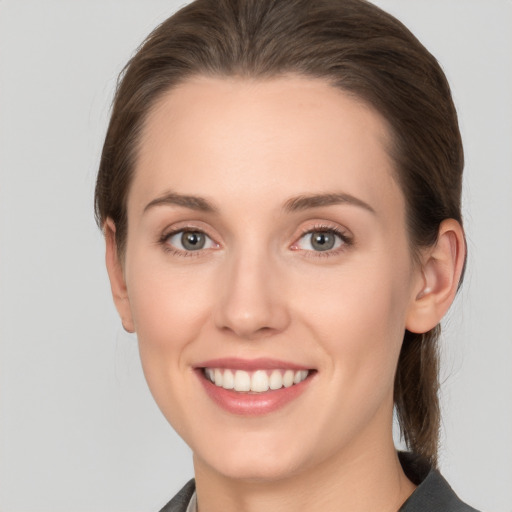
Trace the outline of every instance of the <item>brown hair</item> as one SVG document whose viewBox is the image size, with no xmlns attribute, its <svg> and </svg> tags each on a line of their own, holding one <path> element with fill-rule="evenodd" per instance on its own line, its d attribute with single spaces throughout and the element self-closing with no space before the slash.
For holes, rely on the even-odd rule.
<svg viewBox="0 0 512 512">
<path fill-rule="evenodd" d="M 152 32 L 122 72 L 114 100 L 112 114 L 102 153 L 95 194 L 96 217 L 100 227 L 109 216 L 116 224 L 116 239 L 120 255 L 124 253 L 127 230 L 126 200 L 135 165 L 140 134 L 147 114 L 163 93 L 194 75 L 225 76 L 244 76 L 263 79 L 290 73 L 323 79 L 373 106 L 388 121 L 393 141 L 391 155 L 396 165 L 396 172 L 406 200 L 409 234 L 413 251 L 436 242 L 440 222 L 448 217 L 461 221 L 460 204 L 463 161 L 463 153 L 456 113 L 447 81 L 437 61 L 401 22 L 365 0 L 196 0 L 173 15 Z M 438 364 L 437 341 L 441 330 L 439 326 L 424 334 L 405 333 L 395 379 L 394 400 L 402 435 L 409 448 L 436 465 L 440 418 L 438 395 Z"/>
</svg>

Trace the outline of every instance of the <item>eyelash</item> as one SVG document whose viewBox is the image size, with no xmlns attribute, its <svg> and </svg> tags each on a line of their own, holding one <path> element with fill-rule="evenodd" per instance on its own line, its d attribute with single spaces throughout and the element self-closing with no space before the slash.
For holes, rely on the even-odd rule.
<svg viewBox="0 0 512 512">
<path fill-rule="evenodd" d="M 313 258 L 334 256 L 346 250 L 353 245 L 353 238 L 345 232 L 334 226 L 320 224 L 304 230 L 290 247 L 293 251 L 299 251 L 303 252 L 304 256 Z M 204 235 L 218 246 L 220 245 L 213 240 L 204 229 L 193 226 L 183 226 L 176 229 L 163 233 L 158 242 L 162 247 L 164 251 L 170 254 L 185 257 L 197 257 L 203 255 L 207 249 L 200 249 L 195 251 L 178 249 L 169 243 L 170 238 L 180 233 L 189 232 L 200 233 Z M 339 239 L 342 243 L 340 247 L 323 251 L 306 250 L 294 247 L 306 236 L 316 232 L 332 234 Z"/>
</svg>

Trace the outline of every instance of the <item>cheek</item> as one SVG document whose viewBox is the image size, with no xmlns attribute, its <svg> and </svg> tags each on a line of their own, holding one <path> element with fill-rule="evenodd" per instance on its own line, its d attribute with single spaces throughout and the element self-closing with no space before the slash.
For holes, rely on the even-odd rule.
<svg viewBox="0 0 512 512">
<path fill-rule="evenodd" d="M 324 284 L 315 288 L 309 282 L 302 285 L 307 289 L 315 291 L 302 298 L 296 307 L 303 312 L 301 316 L 325 352 L 329 354 L 333 372 L 339 374 L 339 378 L 353 386 L 360 385 L 368 390 L 378 382 L 388 387 L 393 385 L 395 369 L 405 329 L 405 315 L 408 301 L 409 263 L 407 259 L 401 262 L 383 258 L 374 258 L 369 265 L 363 260 L 356 265 L 346 267 L 330 273 L 329 279 L 316 280 Z"/>
<path fill-rule="evenodd" d="M 193 272 L 189 269 L 178 271 L 160 258 L 156 258 L 151 262 L 146 254 L 144 258 L 133 257 L 131 264 L 127 269 L 130 303 L 139 346 L 139 351 L 144 374 L 150 390 L 156 402 L 164 415 L 177 431 L 183 435 L 187 430 L 184 411 L 197 398 L 192 394 L 193 382 L 196 378 L 190 366 L 191 356 L 195 341 L 201 336 L 201 332 L 211 315 L 209 307 L 211 303 L 211 280 L 197 270 Z"/>
<path fill-rule="evenodd" d="M 145 258 L 134 258 L 129 273 L 128 280 L 130 304 L 137 333 L 140 341 L 162 349 L 183 344 L 194 337 L 207 313 L 210 293 L 209 288 L 210 281 L 206 276 L 196 269 L 192 271 L 188 268 L 174 268 L 163 258 L 154 258 L 153 262 Z"/>
<path fill-rule="evenodd" d="M 128 289 L 132 314 L 139 344 L 139 350 L 144 372 L 150 388 L 156 400 L 160 404 L 159 393 L 167 394 L 183 386 L 178 377 L 191 373 L 190 366 L 189 347 L 198 337 L 211 315 L 209 307 L 211 303 L 211 280 L 199 271 L 188 268 L 176 269 L 160 256 L 154 257 L 134 254 L 127 271 Z"/>
</svg>

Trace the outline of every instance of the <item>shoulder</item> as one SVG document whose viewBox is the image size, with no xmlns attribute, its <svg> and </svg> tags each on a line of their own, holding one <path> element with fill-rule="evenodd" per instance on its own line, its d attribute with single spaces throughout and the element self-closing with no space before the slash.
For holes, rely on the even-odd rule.
<svg viewBox="0 0 512 512">
<path fill-rule="evenodd" d="M 186 512 L 188 505 L 193 494 L 195 490 L 195 482 L 192 478 L 172 499 L 172 500 L 163 507 L 160 512 Z"/>
<path fill-rule="evenodd" d="M 407 476 L 418 486 L 414 492 L 402 506 L 398 512 L 430 512 L 434 511 L 453 512 L 479 512 L 462 501 L 461 501 L 441 474 L 435 469 L 429 467 L 420 457 L 407 453 L 400 453 L 399 455 L 401 464 Z"/>
</svg>

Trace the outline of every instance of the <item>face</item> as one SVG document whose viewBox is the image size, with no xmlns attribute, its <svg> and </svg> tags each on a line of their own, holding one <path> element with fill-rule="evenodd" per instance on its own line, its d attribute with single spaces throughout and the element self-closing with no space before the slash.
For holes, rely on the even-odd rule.
<svg viewBox="0 0 512 512">
<path fill-rule="evenodd" d="M 128 236 L 122 277 L 127 296 L 117 302 L 122 317 L 137 333 L 144 372 L 153 395 L 166 418 L 191 447 L 199 466 L 231 478 L 272 479 L 337 464 L 391 442 L 394 373 L 409 312 L 420 285 L 420 272 L 414 265 L 407 239 L 404 197 L 394 177 L 393 164 L 386 150 L 390 138 L 384 120 L 370 108 L 320 80 L 288 77 L 265 81 L 198 78 L 181 85 L 162 98 L 147 119 L 128 201 Z"/>
</svg>

